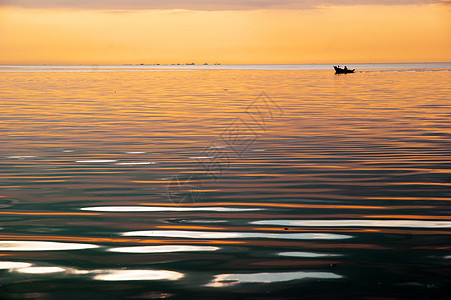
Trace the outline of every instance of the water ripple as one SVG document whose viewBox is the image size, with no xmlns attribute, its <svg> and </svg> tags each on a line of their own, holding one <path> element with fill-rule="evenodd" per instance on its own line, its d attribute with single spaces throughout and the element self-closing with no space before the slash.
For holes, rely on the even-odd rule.
<svg viewBox="0 0 451 300">
<path fill-rule="evenodd" d="M 280 239 L 289 239 L 312 240 L 330 240 L 347 239 L 352 238 L 352 236 L 339 234 L 325 233 L 285 233 L 281 234 L 275 233 L 243 232 L 225 232 L 203 231 L 189 231 L 167 230 L 161 231 L 157 230 L 149 231 L 137 231 L 125 232 L 120 235 L 125 236 L 137 236 L 160 237 L 178 237 L 185 238 L 208 239 L 246 239 L 257 238 Z"/>
<path fill-rule="evenodd" d="M 18 66 L 0 67 L 0 288 L 0 299 L 41 299 L 83 298 L 107 299 L 168 298 L 218 299 L 227 298 L 356 298 L 437 298 L 449 294 L 450 232 L 451 169 L 449 83 L 450 63 L 442 64 L 392 64 L 355 66 L 361 72 L 344 76 L 334 76 L 330 65 L 226 66 L 173 67 L 180 69 L 203 69 L 195 72 L 154 72 L 149 69 L 169 69 L 165 67 L 125 66 Z M 173 191 L 171 182 L 182 177 Z"/>
<path fill-rule="evenodd" d="M 237 212 L 256 211 L 263 210 L 260 208 L 241 208 L 219 207 L 184 207 L 170 206 L 162 207 L 140 206 L 107 206 L 103 207 L 85 207 L 80 209 L 83 210 L 90 211 L 113 212 L 161 212 L 180 211 L 184 212 L 195 211 L 205 211 L 228 212 Z"/>
<path fill-rule="evenodd" d="M 73 250 L 77 250 L 97 248 L 100 246 L 90 244 L 72 243 L 49 242 L 39 241 L 0 241 L 0 251 L 50 251 Z"/>
<path fill-rule="evenodd" d="M 224 274 L 216 275 L 214 279 L 209 283 L 204 286 L 211 287 L 226 287 L 244 283 L 268 283 L 289 281 L 293 280 L 308 279 L 339 279 L 343 277 L 343 276 L 328 272 L 304 272 L 301 271 L 297 272 L 284 272 L 262 273 L 240 274 Z"/>
<path fill-rule="evenodd" d="M 100 274 L 93 276 L 93 280 L 112 281 L 123 281 L 146 280 L 179 280 L 185 276 L 181 273 L 172 271 L 162 270 L 105 270 Z"/>
<path fill-rule="evenodd" d="M 451 222 L 445 221 L 434 221 L 412 220 L 262 220 L 260 221 L 253 221 L 249 224 L 264 225 L 295 226 L 322 227 L 395 227 L 418 228 L 451 228 Z"/>
<path fill-rule="evenodd" d="M 215 251 L 220 249 L 219 247 L 207 246 L 182 245 L 181 245 L 166 245 L 162 246 L 145 246 L 127 247 L 123 247 L 111 248 L 107 250 L 113 252 L 132 253 L 161 253 L 182 252 L 186 252 L 209 251 Z"/>
</svg>

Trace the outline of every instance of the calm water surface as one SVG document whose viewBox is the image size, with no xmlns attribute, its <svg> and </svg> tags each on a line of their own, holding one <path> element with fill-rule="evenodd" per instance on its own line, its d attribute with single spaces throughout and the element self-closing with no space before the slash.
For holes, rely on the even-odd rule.
<svg viewBox="0 0 451 300">
<path fill-rule="evenodd" d="M 368 66 L 353 74 L 335 76 L 330 68 L 316 67 L 175 67 L 0 67 L 0 299 L 6 299 L 232 299 L 380 299 L 445 299 L 451 292 L 451 107 L 450 103 L 451 69 L 450 64 L 406 65 Z"/>
</svg>

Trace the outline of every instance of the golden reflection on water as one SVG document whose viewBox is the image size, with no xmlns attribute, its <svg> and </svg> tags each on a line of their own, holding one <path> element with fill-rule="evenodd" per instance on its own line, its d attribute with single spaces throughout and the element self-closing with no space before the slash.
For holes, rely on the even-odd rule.
<svg viewBox="0 0 451 300">
<path fill-rule="evenodd" d="M 9 271 L 4 280 L 8 283 L 20 282 L 23 275 L 32 282 L 45 275 L 57 281 L 61 275 L 119 284 L 123 281 L 168 280 L 184 282 L 184 291 L 225 288 L 282 282 L 290 287 L 310 278 L 321 280 L 373 284 L 360 270 L 377 278 L 396 276 L 389 285 L 423 281 L 412 268 L 443 270 L 443 259 L 449 250 L 449 210 L 450 138 L 449 71 L 397 72 L 368 71 L 345 76 L 335 76 L 329 70 L 202 70 L 181 72 L 102 72 L 0 72 L 0 256 L 8 256 L 8 261 L 0 262 L 0 269 Z M 274 112 L 278 116 L 261 121 L 252 104 L 264 91 L 278 107 Z M 436 286 L 444 286 L 448 279 L 444 279 Z M 179 292 L 167 283 L 173 293 Z"/>
</svg>

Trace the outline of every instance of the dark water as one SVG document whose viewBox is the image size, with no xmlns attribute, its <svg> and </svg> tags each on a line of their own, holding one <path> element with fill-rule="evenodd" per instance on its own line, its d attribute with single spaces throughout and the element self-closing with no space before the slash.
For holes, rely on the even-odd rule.
<svg viewBox="0 0 451 300">
<path fill-rule="evenodd" d="M 0 77 L 0 299 L 315 299 L 446 299 L 451 293 L 451 136 L 450 73 L 447 65 L 422 66 L 398 65 L 385 68 L 368 68 L 356 74 L 334 76 L 332 70 L 233 68 L 171 70 L 132 68 L 2 68 Z"/>
</svg>

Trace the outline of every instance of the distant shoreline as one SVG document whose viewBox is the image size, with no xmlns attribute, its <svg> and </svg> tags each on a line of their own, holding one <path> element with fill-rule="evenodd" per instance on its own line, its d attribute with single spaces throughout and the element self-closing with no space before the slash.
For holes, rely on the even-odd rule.
<svg viewBox="0 0 451 300">
<path fill-rule="evenodd" d="M 341 62 L 333 64 L 222 64 L 202 65 L 182 64 L 178 65 L 174 64 L 166 65 L 148 65 L 144 64 L 134 65 L 126 64 L 128 65 L 0 65 L 0 72 L 54 71 L 78 71 L 82 72 L 91 71 L 157 71 L 210 70 L 333 70 L 333 65 L 339 65 L 354 69 L 357 71 L 366 70 L 414 70 L 451 70 L 451 62 L 425 63 L 345 63 Z"/>
<path fill-rule="evenodd" d="M 305 65 L 330 65 L 330 66 L 339 64 L 342 65 L 382 65 L 405 64 L 451 64 L 451 60 L 450 62 L 445 61 L 443 62 L 394 62 L 388 63 L 374 62 L 360 62 L 356 63 L 346 62 L 315 63 L 263 63 L 251 64 L 253 63 L 245 64 L 238 63 L 236 64 L 231 64 L 213 63 L 209 64 L 203 63 L 183 63 L 185 64 L 177 63 L 167 63 L 169 64 L 159 63 L 150 64 L 142 63 L 137 63 L 133 64 L 131 63 L 113 64 L 0 64 L 0 67 L 11 66 L 57 66 L 71 66 L 69 67 L 86 66 L 104 67 L 111 66 L 143 66 L 141 67 L 150 66 L 215 66 L 251 66 L 260 65 L 264 66 L 281 65 L 291 66 L 296 65 L 302 66 Z"/>
</svg>

